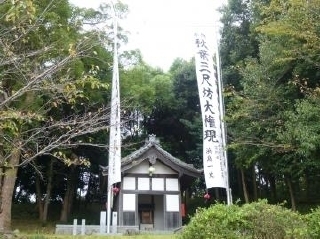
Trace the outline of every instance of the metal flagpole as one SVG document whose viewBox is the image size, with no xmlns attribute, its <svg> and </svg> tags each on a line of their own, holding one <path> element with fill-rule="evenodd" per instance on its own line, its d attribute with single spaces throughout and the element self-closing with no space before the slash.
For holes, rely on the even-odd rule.
<svg viewBox="0 0 320 239">
<path fill-rule="evenodd" d="M 226 127 L 223 118 L 225 114 L 224 102 L 223 93 L 223 89 L 222 91 L 223 85 L 221 71 L 221 66 L 219 50 L 218 39 L 216 36 L 216 57 L 218 85 L 219 99 L 220 104 L 219 105 L 220 109 L 221 123 L 222 141 L 223 145 L 223 152 L 225 161 L 226 175 L 226 186 L 227 204 L 230 205 L 232 204 L 232 200 L 231 189 L 229 183 L 229 172 L 228 168 L 227 151 L 226 146 L 227 148 L 226 137 Z"/>
<path fill-rule="evenodd" d="M 115 5 L 111 3 L 113 8 L 114 16 L 113 15 L 114 27 L 114 41 L 113 70 L 112 85 L 111 102 L 110 125 L 109 153 L 108 185 L 107 206 L 107 233 L 110 233 L 111 217 L 111 204 L 113 199 L 112 188 L 113 184 L 121 181 L 121 142 L 120 119 L 120 97 L 119 82 L 118 63 L 117 40 L 117 23 Z"/>
</svg>

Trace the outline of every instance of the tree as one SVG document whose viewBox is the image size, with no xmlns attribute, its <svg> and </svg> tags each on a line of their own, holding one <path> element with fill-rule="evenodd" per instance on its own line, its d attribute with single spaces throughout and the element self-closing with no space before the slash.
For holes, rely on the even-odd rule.
<svg viewBox="0 0 320 239">
<path fill-rule="evenodd" d="M 137 149 L 140 145 L 144 143 L 145 137 L 146 134 L 150 133 L 144 126 L 143 122 L 149 119 L 152 112 L 158 104 L 162 104 L 170 100 L 171 90 L 171 80 L 168 74 L 163 73 L 161 69 L 151 67 L 141 60 L 139 63 L 121 71 L 120 76 L 121 97 L 126 104 L 123 109 L 125 112 L 124 116 L 126 120 L 123 125 L 124 137 L 124 143 L 128 146 L 123 149 L 124 155 L 128 152 Z"/>
<path fill-rule="evenodd" d="M 201 118 L 200 112 L 199 99 L 197 88 L 197 84 L 194 61 L 190 61 L 188 62 L 181 59 L 176 59 L 169 72 L 170 74 L 170 80 L 159 93 L 149 118 L 146 119 L 145 125 L 148 131 L 149 132 L 155 134 L 164 140 L 163 147 L 177 157 L 190 163 L 195 163 L 199 167 L 199 156 L 191 158 L 197 154 L 189 155 L 187 154 L 195 149 L 199 138 L 195 138 L 193 134 L 190 131 L 194 125 L 193 124 L 195 121 L 199 127 L 199 123 L 198 119 Z M 193 130 L 198 131 L 199 128 Z"/>
<path fill-rule="evenodd" d="M 221 63 L 223 84 L 225 85 L 225 103 L 227 111 L 227 120 L 229 116 L 229 112 L 236 113 L 227 109 L 235 107 L 228 101 L 242 101 L 234 93 L 242 90 L 242 82 L 243 76 L 240 71 L 245 65 L 245 59 L 249 57 L 257 58 L 258 56 L 259 42 L 254 27 L 259 21 L 259 9 L 256 9 L 255 5 L 255 1 L 237 0 L 228 0 L 228 3 L 221 10 L 222 16 L 221 20 L 223 27 L 221 31 L 220 50 Z M 230 182 L 235 197 L 239 197 L 242 191 L 247 193 L 247 183 L 248 177 L 243 178 L 246 174 L 251 174 L 251 170 L 246 170 L 250 172 L 245 172 L 248 165 L 242 165 L 236 162 L 235 155 L 230 148 L 228 157 L 229 167 Z M 233 144 L 234 137 L 232 134 L 233 128 L 229 121 L 227 124 L 227 145 Z M 244 127 L 245 126 L 238 122 L 239 128 Z M 234 96 L 230 97 L 229 92 Z M 239 186 L 238 182 L 242 182 Z M 249 197 L 247 194 L 245 198 Z M 238 179 L 242 176 L 241 180 Z"/>
<path fill-rule="evenodd" d="M 101 81 L 98 75 L 105 72 L 95 65 L 87 66 L 81 59 L 93 59 L 99 57 L 95 47 L 105 48 L 106 41 L 108 37 L 97 31 L 83 32 L 81 28 L 82 24 L 75 16 L 77 9 L 74 13 L 66 0 L 52 1 L 38 1 L 25 0 L 21 1 L 5 1 L 0 8 L 2 17 L 0 21 L 1 26 L 0 41 L 1 46 L 0 55 L 0 91 L 0 115 L 1 152 L 0 163 L 1 168 L 0 195 L 1 199 L 0 224 L 0 231 L 10 230 L 11 218 L 11 204 L 17 171 L 19 167 L 29 164 L 36 166 L 32 163 L 40 157 L 46 156 L 60 160 L 67 165 L 76 164 L 88 164 L 87 160 L 82 157 L 70 157 L 71 153 L 70 149 L 82 146 L 90 146 L 107 147 L 104 143 L 92 141 L 89 136 L 101 131 L 108 129 L 109 115 L 109 109 L 105 102 L 95 105 L 91 102 L 89 97 L 93 95 L 93 91 L 97 92 L 106 90 L 109 86 Z"/>
<path fill-rule="evenodd" d="M 256 56 L 247 55 L 238 66 L 239 84 L 235 87 L 229 87 L 227 103 L 228 127 L 232 151 L 235 156 L 235 163 L 242 169 L 253 167 L 252 188 L 251 194 L 256 194 L 257 187 L 268 191 L 272 190 L 271 194 L 266 193 L 260 196 L 273 195 L 274 201 L 290 198 L 292 208 L 296 209 L 297 195 L 304 195 L 310 178 L 316 179 L 310 165 L 316 165 L 316 157 L 318 150 L 316 137 L 308 140 L 302 141 L 302 132 L 317 132 L 317 125 L 312 122 L 306 111 L 312 115 L 317 114 L 313 106 L 317 98 L 317 66 L 319 49 L 315 43 L 318 39 L 318 24 L 319 2 L 294 1 L 250 1 L 250 5 L 256 7 L 251 22 L 251 30 L 256 41 L 259 45 L 259 50 Z M 288 194 L 284 197 L 276 199 L 276 189 L 284 190 L 282 185 L 286 185 Z M 304 126 L 298 124 L 298 120 L 302 121 Z M 304 34 L 307 30 L 309 34 Z"/>
<path fill-rule="evenodd" d="M 241 88 L 240 82 L 242 77 L 239 73 L 239 68 L 243 66 L 243 61 L 248 57 L 258 57 L 258 42 L 257 35 L 253 30 L 258 21 L 259 11 L 255 9 L 255 1 L 239 0 L 228 0 L 228 4 L 221 8 L 222 17 L 220 22 L 224 25 L 221 32 L 220 49 L 220 53 L 223 75 L 223 81 L 225 85 L 231 85 L 237 89 Z"/>
</svg>

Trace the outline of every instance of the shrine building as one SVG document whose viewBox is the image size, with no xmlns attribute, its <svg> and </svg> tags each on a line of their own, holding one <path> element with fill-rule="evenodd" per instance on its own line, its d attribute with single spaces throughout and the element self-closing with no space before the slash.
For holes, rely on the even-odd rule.
<svg viewBox="0 0 320 239">
<path fill-rule="evenodd" d="M 159 142 L 154 135 L 150 135 L 143 147 L 123 158 L 121 164 L 121 182 L 113 190 L 112 212 L 115 217 L 117 228 L 117 232 L 122 232 L 126 230 L 149 231 L 174 231 L 182 226 L 182 218 L 186 215 L 185 199 L 183 196 L 195 180 L 203 175 L 203 170 L 197 169 L 191 164 L 188 164 L 173 156 L 162 148 Z M 103 176 L 107 178 L 108 171 L 108 167 L 101 167 Z"/>
</svg>

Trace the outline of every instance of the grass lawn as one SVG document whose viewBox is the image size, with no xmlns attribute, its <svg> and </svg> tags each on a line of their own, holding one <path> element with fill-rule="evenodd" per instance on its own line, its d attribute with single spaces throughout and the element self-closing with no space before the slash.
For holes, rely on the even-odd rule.
<svg viewBox="0 0 320 239">
<path fill-rule="evenodd" d="M 98 236 L 99 235 L 92 236 L 94 235 L 88 236 L 74 236 L 58 235 L 38 234 L 29 234 L 25 236 L 30 239 L 85 239 L 83 238 L 90 239 L 100 239 L 104 238 L 113 239 L 176 239 L 179 237 L 178 236 L 173 234 L 167 235 L 168 234 L 157 235 L 147 234 L 137 235 L 133 235 L 127 236 L 129 235 L 117 236 L 108 236 L 104 235 Z"/>
<path fill-rule="evenodd" d="M 104 235 L 93 235 L 83 236 L 79 235 L 75 236 L 69 235 L 58 235 L 54 234 L 55 228 L 55 223 L 50 222 L 43 226 L 39 221 L 35 220 L 20 220 L 16 219 L 12 221 L 12 230 L 19 230 L 19 236 L 29 239 L 85 239 L 83 238 L 90 239 L 100 239 L 104 238 L 113 239 L 176 239 L 178 238 L 177 234 L 151 234 L 129 235 L 110 236 Z"/>
</svg>

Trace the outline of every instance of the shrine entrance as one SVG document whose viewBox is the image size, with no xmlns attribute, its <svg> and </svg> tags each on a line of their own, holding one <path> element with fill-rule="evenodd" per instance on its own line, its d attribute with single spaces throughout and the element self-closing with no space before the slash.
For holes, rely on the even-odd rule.
<svg viewBox="0 0 320 239">
<path fill-rule="evenodd" d="M 138 194 L 138 208 L 139 222 L 139 226 L 140 230 L 144 231 L 159 230 L 164 230 L 164 199 L 163 195 Z"/>
</svg>

